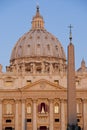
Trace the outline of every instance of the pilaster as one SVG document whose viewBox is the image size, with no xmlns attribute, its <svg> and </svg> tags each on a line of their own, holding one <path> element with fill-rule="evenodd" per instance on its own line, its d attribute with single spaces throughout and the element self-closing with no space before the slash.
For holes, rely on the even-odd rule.
<svg viewBox="0 0 87 130">
<path fill-rule="evenodd" d="M 83 102 L 83 129 L 86 130 L 87 130 L 87 99 L 84 99 Z"/>
<path fill-rule="evenodd" d="M 65 123 L 66 125 L 65 120 L 65 100 L 63 98 L 61 101 L 61 130 L 65 130 L 66 128 Z"/>
<path fill-rule="evenodd" d="M 53 99 L 50 99 L 50 130 L 53 130 Z"/>
<path fill-rule="evenodd" d="M 25 99 L 22 99 L 22 130 L 25 130 L 26 125 L 25 122 L 26 124 L 25 119 Z"/>
<path fill-rule="evenodd" d="M 33 100 L 33 130 L 36 130 L 37 128 L 37 117 L 36 108 L 36 104 L 37 100 Z"/>
<path fill-rule="evenodd" d="M 16 107 L 15 110 L 15 129 L 18 130 L 19 130 L 19 103 L 20 101 L 19 100 L 15 100 L 15 104 L 16 102 L 15 107 Z"/>
<path fill-rule="evenodd" d="M 0 98 L 0 130 L 2 130 L 2 100 Z"/>
</svg>

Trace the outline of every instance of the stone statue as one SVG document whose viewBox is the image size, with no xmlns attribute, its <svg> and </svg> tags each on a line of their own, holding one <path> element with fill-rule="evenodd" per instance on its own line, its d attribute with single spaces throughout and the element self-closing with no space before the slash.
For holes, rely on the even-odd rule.
<svg viewBox="0 0 87 130">
<path fill-rule="evenodd" d="M 2 65 L 0 63 L 0 72 L 2 72 Z"/>
</svg>

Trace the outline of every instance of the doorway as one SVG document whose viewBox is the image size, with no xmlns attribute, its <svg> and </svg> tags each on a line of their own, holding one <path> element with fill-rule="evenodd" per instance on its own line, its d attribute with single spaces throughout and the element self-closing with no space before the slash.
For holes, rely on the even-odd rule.
<svg viewBox="0 0 87 130">
<path fill-rule="evenodd" d="M 5 130 L 13 130 L 12 127 L 5 127 Z"/>
<path fill-rule="evenodd" d="M 45 126 L 40 126 L 40 130 L 47 130 L 47 127 Z"/>
</svg>

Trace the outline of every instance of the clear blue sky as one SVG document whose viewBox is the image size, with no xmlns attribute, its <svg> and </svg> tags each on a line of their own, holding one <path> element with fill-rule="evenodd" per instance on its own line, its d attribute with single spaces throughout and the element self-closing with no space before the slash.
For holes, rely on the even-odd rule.
<svg viewBox="0 0 87 130">
<path fill-rule="evenodd" d="M 68 27 L 71 23 L 73 27 L 72 31 L 73 39 L 73 44 L 75 45 L 75 49 L 76 69 L 80 67 L 81 59 L 82 61 L 83 57 L 87 64 L 87 0 L 0 0 L 0 64 L 2 64 L 5 72 L 5 66 L 9 65 L 10 56 L 12 51 L 12 49 L 17 41 L 24 33 L 29 31 L 31 28 L 31 24 L 32 18 L 35 14 L 36 10 L 36 6 L 38 2 L 40 7 L 40 12 L 41 14 L 44 18 L 45 24 L 45 28 L 59 39 L 61 43 L 64 48 L 67 57 L 67 46 L 69 42 L 69 29 Z"/>
</svg>

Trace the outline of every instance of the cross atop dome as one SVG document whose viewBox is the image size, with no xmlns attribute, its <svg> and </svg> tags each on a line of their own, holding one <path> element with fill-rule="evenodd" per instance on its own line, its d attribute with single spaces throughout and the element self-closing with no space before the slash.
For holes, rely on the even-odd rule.
<svg viewBox="0 0 87 130">
<path fill-rule="evenodd" d="M 37 5 L 37 6 L 36 9 L 37 7 L 37 12 L 39 12 L 39 5 Z"/>
</svg>

